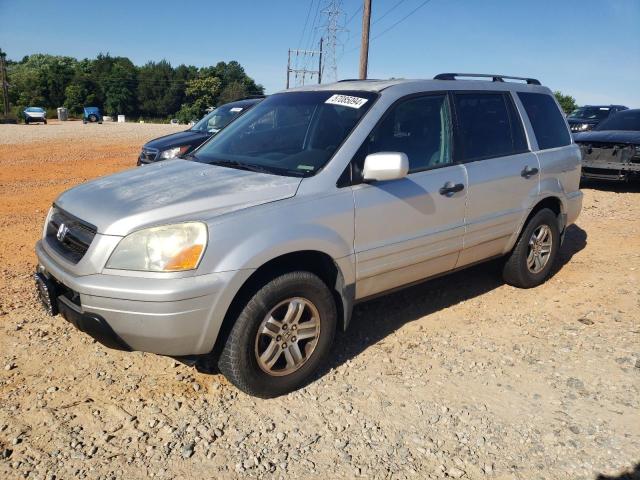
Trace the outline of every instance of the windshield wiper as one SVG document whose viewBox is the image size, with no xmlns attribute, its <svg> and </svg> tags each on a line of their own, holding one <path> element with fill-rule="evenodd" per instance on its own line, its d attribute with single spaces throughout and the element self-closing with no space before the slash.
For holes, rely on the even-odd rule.
<svg viewBox="0 0 640 480">
<path fill-rule="evenodd" d="M 217 165 L 222 166 L 255 172 L 261 173 L 274 174 L 273 170 L 272 170 L 267 167 L 237 161 L 233 160 L 215 160 L 206 163 L 213 165 Z"/>
</svg>

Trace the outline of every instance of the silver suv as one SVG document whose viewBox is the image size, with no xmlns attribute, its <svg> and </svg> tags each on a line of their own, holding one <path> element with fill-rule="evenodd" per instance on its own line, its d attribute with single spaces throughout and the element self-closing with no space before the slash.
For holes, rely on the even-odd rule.
<svg viewBox="0 0 640 480">
<path fill-rule="evenodd" d="M 552 93 L 536 80 L 492 75 L 465 81 L 460 74 L 442 74 L 431 80 L 350 81 L 295 89 L 270 96 L 187 157 L 93 180 L 62 193 L 50 210 L 36 251 L 39 261 L 36 282 L 41 299 L 51 315 L 59 313 L 81 330 L 109 347 L 168 355 L 200 367 L 215 366 L 241 390 L 260 397 L 278 396 L 306 384 L 329 354 L 336 329 L 347 329 L 354 304 L 377 294 L 490 259 L 503 258 L 505 282 L 525 289 L 541 284 L 551 274 L 566 227 L 576 220 L 581 208 L 580 153 Z"/>
</svg>

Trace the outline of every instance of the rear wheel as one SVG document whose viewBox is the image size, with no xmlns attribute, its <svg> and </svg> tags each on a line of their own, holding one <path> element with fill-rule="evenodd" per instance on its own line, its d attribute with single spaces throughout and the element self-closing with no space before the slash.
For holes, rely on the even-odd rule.
<svg viewBox="0 0 640 480">
<path fill-rule="evenodd" d="M 531 288 L 539 285 L 548 279 L 556 259 L 560 245 L 560 236 L 557 215 L 549 209 L 542 209 L 531 218 L 523 230 L 519 239 L 505 263 L 503 270 L 503 277 L 506 283 L 521 288 Z"/>
<path fill-rule="evenodd" d="M 94 114 L 90 114 L 88 117 L 89 122 L 94 123 L 98 121 L 98 117 Z"/>
<path fill-rule="evenodd" d="M 298 271 L 282 275 L 270 281 L 257 291 L 242 310 L 227 339 L 218 363 L 220 370 L 231 383 L 248 394 L 266 398 L 275 397 L 292 391 L 304 385 L 327 357 L 334 337 L 337 315 L 334 299 L 328 287 L 320 278 L 310 272 Z"/>
</svg>

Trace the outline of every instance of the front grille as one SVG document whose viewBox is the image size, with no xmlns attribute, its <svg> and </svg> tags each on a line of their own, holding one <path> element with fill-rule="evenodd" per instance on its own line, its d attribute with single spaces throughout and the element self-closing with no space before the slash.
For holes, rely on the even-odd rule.
<svg viewBox="0 0 640 480">
<path fill-rule="evenodd" d="M 156 161 L 159 153 L 159 150 L 150 148 L 143 148 L 139 158 L 139 162 L 142 163 L 146 164 L 147 163 L 151 163 Z"/>
<path fill-rule="evenodd" d="M 46 229 L 46 240 L 48 245 L 65 258 L 74 263 L 79 262 L 87 251 L 92 242 L 97 230 L 95 227 L 79 219 L 59 208 L 54 206 L 53 211 Z"/>
</svg>

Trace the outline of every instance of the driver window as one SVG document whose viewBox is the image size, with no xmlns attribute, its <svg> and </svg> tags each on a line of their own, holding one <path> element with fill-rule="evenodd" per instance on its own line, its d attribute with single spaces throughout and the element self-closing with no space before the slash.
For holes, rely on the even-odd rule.
<svg viewBox="0 0 640 480">
<path fill-rule="evenodd" d="M 409 160 L 409 174 L 432 168 L 452 164 L 451 151 L 451 116 L 447 94 L 440 94 L 411 98 L 395 105 L 372 131 L 356 157 L 354 178 L 358 179 L 364 164 L 364 158 L 369 154 L 380 152 L 402 152 L 406 154 Z"/>
</svg>

